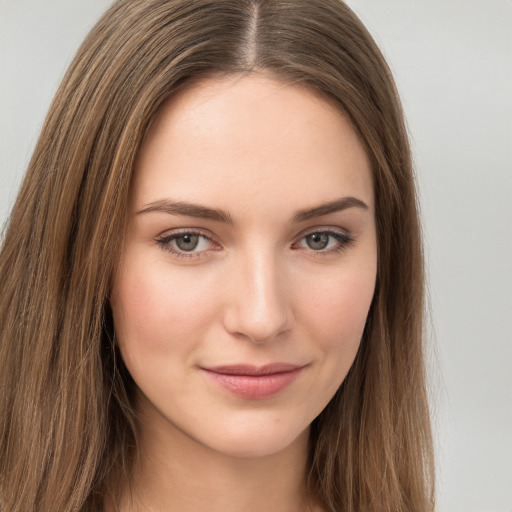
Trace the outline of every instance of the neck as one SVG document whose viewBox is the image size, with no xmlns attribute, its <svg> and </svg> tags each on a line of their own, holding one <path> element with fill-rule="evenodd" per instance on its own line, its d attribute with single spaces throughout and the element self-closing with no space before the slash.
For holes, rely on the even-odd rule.
<svg viewBox="0 0 512 512">
<path fill-rule="evenodd" d="M 139 459 L 134 466 L 131 481 L 122 492 L 120 512 L 156 512 L 172 510 L 176 512 L 196 512 L 206 510 L 210 512 L 273 512 L 309 512 L 314 510 L 307 497 L 305 477 L 306 473 L 309 431 L 305 431 L 287 447 L 277 453 L 252 457 L 235 456 L 217 451 L 188 436 L 155 412 L 144 411 L 144 424 L 140 425 Z"/>
</svg>

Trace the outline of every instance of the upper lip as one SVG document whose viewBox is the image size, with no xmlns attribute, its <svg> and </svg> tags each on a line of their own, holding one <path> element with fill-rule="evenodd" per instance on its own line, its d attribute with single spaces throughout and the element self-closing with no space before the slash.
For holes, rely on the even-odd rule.
<svg viewBox="0 0 512 512">
<path fill-rule="evenodd" d="M 301 368 L 305 365 L 280 362 L 259 366 L 248 364 L 222 365 L 222 366 L 205 367 L 202 369 L 220 374 L 231 375 L 260 376 L 293 371 Z"/>
</svg>

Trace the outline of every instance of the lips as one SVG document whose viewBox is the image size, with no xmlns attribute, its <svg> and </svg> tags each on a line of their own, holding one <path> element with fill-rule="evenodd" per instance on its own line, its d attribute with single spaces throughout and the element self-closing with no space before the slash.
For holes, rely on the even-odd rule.
<svg viewBox="0 0 512 512">
<path fill-rule="evenodd" d="M 256 400 L 272 397 L 282 391 L 294 382 L 305 366 L 279 362 L 258 367 L 251 365 L 231 365 L 202 368 L 207 377 L 215 383 L 237 397 Z"/>
</svg>

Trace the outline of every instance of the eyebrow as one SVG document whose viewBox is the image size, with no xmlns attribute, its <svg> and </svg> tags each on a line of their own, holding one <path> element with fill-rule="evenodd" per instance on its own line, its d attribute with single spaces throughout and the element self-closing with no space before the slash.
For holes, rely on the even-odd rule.
<svg viewBox="0 0 512 512">
<path fill-rule="evenodd" d="M 162 212 L 170 214 L 187 216 L 212 220 L 229 224 L 233 224 L 233 220 L 230 214 L 222 210 L 209 208 L 198 204 L 183 202 L 174 202 L 164 199 L 150 203 L 144 207 L 141 211 L 137 212 L 139 214 L 151 212 Z"/>
<path fill-rule="evenodd" d="M 369 209 L 366 203 L 359 199 L 349 196 L 350 197 L 345 197 L 320 205 L 309 209 L 299 210 L 293 217 L 294 222 L 301 222 L 332 213 L 345 210 L 351 208 L 359 208 L 365 210 Z"/>
<path fill-rule="evenodd" d="M 229 224 L 235 224 L 230 214 L 220 209 L 213 209 L 198 204 L 186 202 L 174 202 L 167 199 L 162 199 L 148 204 L 141 210 L 136 213 L 139 214 L 154 212 L 161 212 L 176 215 L 180 215 L 211 220 Z M 298 223 L 322 216 L 351 208 L 359 208 L 364 210 L 368 210 L 368 206 L 362 201 L 354 197 L 345 197 L 310 208 L 297 211 L 293 216 L 293 222 Z"/>
</svg>

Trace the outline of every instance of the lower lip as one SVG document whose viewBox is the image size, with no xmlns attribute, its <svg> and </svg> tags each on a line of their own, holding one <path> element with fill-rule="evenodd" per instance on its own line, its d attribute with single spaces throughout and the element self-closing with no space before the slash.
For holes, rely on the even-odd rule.
<svg viewBox="0 0 512 512">
<path fill-rule="evenodd" d="M 238 375 L 218 373 L 210 370 L 204 370 L 207 376 L 223 388 L 238 397 L 255 400 L 269 398 L 279 393 L 293 383 L 298 376 L 302 368 L 298 368 L 294 370 L 262 375 Z"/>
</svg>

